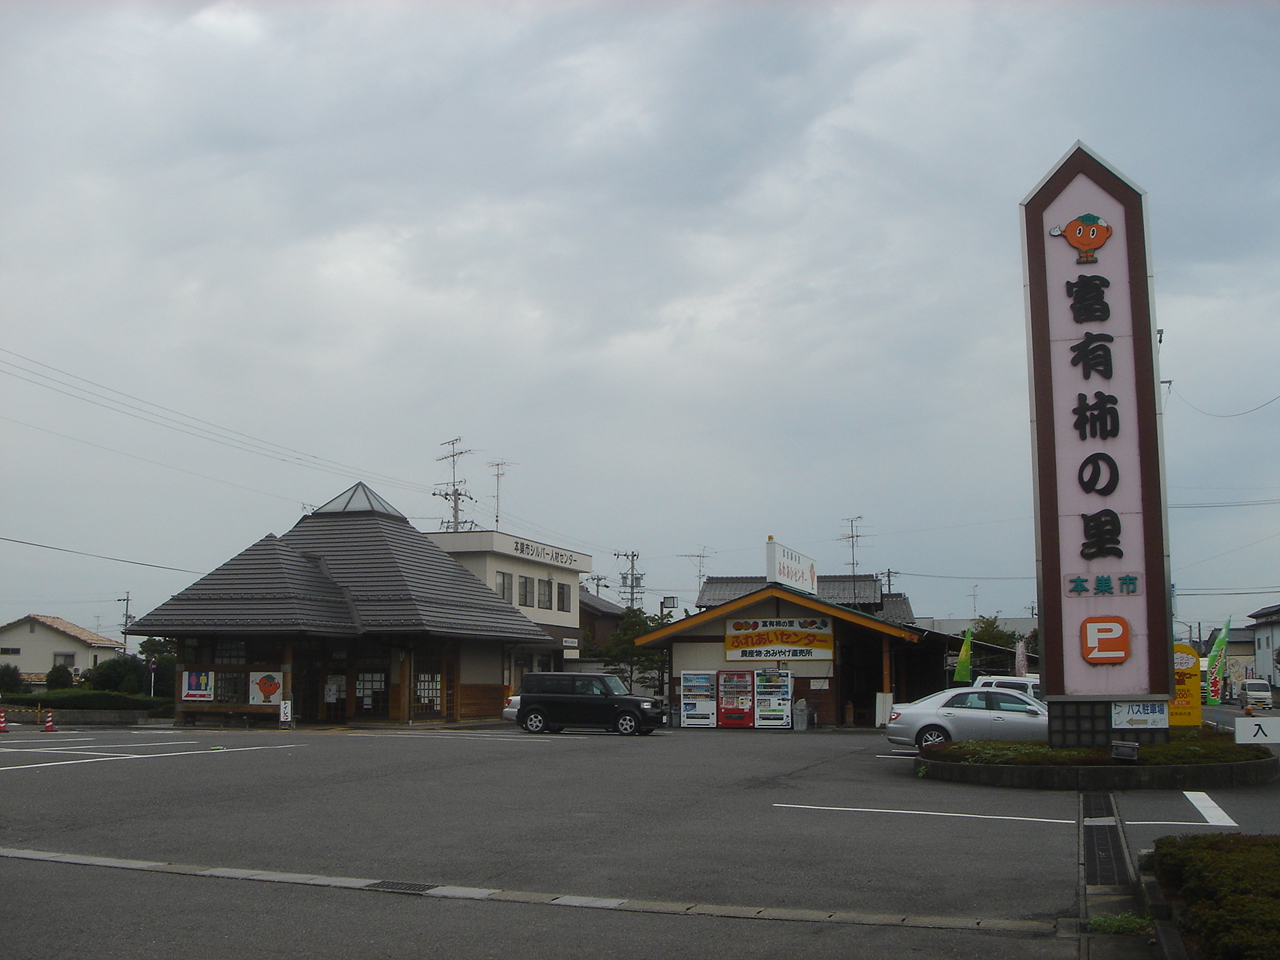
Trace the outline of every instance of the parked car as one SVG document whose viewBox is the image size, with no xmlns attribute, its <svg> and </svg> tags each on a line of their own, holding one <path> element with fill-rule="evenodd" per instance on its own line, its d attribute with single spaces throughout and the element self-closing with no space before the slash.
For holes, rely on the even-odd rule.
<svg viewBox="0 0 1280 960">
<path fill-rule="evenodd" d="M 957 740 L 1048 740 L 1048 706 L 1025 693 L 995 687 L 968 687 L 944 690 L 908 704 L 894 704 L 885 729 L 886 736 L 891 743 L 921 747 Z"/>
<path fill-rule="evenodd" d="M 635 734 L 646 735 L 666 724 L 666 711 L 663 702 L 657 698 L 632 695 L 619 678 L 606 674 L 568 673 L 526 673 L 523 678 L 520 691 L 505 703 L 503 719 L 514 720 L 530 733 L 556 733 L 567 727 L 599 727 L 626 735 Z"/>
<path fill-rule="evenodd" d="M 1273 695 L 1270 683 L 1264 679 L 1246 679 L 1241 682 L 1240 687 L 1239 701 L 1241 708 L 1252 706 L 1271 708 L 1273 704 Z"/>
<path fill-rule="evenodd" d="M 1004 676 L 994 675 L 979 677 L 974 686 L 985 687 L 996 687 L 1015 690 L 1033 697 L 1038 700 L 1043 700 L 1041 693 L 1040 679 L 1038 674 L 1030 674 L 1023 676 Z"/>
</svg>

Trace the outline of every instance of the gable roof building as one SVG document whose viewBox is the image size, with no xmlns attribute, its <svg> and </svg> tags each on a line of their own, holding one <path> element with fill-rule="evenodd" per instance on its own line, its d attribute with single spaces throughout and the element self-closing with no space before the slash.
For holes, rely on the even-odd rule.
<svg viewBox="0 0 1280 960">
<path fill-rule="evenodd" d="M 124 652 L 124 642 L 105 637 L 64 619 L 49 615 L 31 614 L 0 627 L 0 664 L 16 664 L 24 682 L 37 686 L 43 685 L 52 666 L 65 665 L 76 675 Z"/>
<path fill-rule="evenodd" d="M 212 702 L 180 685 L 178 712 L 270 712 L 278 703 L 260 703 L 248 685 L 251 665 L 279 671 L 285 680 L 279 695 L 297 700 L 300 719 L 331 719 L 365 715 L 390 719 L 456 718 L 499 714 L 504 690 L 502 667 L 504 652 L 521 645 L 550 645 L 547 634 L 471 574 L 364 483 L 358 483 L 300 520 L 285 535 L 264 537 L 131 625 L 127 633 L 183 640 L 180 670 L 187 674 L 214 674 Z"/>
</svg>

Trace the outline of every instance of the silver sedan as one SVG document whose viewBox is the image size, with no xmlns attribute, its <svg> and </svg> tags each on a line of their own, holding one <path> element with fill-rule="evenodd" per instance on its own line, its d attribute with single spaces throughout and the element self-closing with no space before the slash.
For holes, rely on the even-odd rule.
<svg viewBox="0 0 1280 960">
<path fill-rule="evenodd" d="M 897 744 L 927 746 L 954 740 L 1047 740 L 1048 722 L 1046 704 L 1013 690 L 969 687 L 944 690 L 908 704 L 894 704 L 885 731 L 888 741 Z"/>
</svg>

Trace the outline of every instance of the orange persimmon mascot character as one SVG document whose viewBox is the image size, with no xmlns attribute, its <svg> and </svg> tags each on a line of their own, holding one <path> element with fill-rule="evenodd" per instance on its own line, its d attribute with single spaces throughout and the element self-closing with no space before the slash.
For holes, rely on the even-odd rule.
<svg viewBox="0 0 1280 960">
<path fill-rule="evenodd" d="M 1085 214 L 1069 222 L 1065 228 L 1055 227 L 1050 230 L 1050 236 L 1062 236 L 1073 247 L 1080 251 L 1076 264 L 1092 264 L 1097 263 L 1096 251 L 1103 246 L 1113 233 L 1113 229 L 1105 221 L 1093 214 Z"/>
</svg>

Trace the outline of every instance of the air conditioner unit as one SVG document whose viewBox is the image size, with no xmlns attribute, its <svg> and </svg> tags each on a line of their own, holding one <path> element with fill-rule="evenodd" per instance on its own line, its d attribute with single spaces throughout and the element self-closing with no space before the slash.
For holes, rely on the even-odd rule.
<svg viewBox="0 0 1280 960">
<path fill-rule="evenodd" d="M 73 676 L 80 676 L 81 670 L 78 666 L 72 669 Z"/>
</svg>

